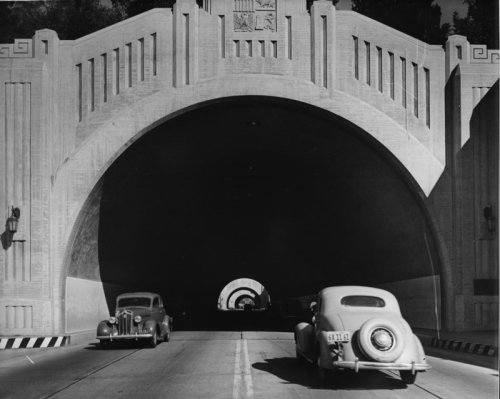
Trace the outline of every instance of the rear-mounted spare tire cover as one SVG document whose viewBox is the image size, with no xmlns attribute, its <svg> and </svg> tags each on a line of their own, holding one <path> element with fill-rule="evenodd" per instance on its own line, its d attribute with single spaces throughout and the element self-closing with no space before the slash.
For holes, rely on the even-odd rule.
<svg viewBox="0 0 500 399">
<path fill-rule="evenodd" d="M 397 326 L 389 320 L 380 318 L 375 318 L 367 320 L 360 328 L 358 336 L 358 343 L 361 349 L 366 356 L 376 361 L 383 362 L 393 362 L 401 356 L 404 348 L 403 334 Z"/>
</svg>

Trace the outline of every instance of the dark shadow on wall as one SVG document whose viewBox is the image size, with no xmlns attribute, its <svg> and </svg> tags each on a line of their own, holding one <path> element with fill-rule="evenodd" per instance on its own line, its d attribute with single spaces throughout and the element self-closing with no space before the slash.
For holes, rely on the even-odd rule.
<svg viewBox="0 0 500 399">
<path fill-rule="evenodd" d="M 5 250 L 6 250 L 11 247 L 14 234 L 6 230 L 0 235 L 0 240 L 2 244 L 2 248 Z"/>
<path fill-rule="evenodd" d="M 475 280 L 481 279 L 495 278 L 498 285 L 498 228 L 493 231 L 488 231 L 488 223 L 485 216 L 485 207 L 491 207 L 493 215 L 498 221 L 498 183 L 499 179 L 498 148 L 499 126 L 499 81 L 494 84 L 475 107 L 470 120 L 470 137 L 462 147 L 461 110 L 461 94 L 462 86 L 460 70 L 457 66 L 446 83 L 446 166 L 444 172 L 426 201 L 439 230 L 437 241 L 441 243 L 440 247 L 441 257 L 448 266 L 443 268 L 444 274 L 441 279 L 443 296 L 442 308 L 443 326 L 446 330 L 473 328 L 474 318 L 473 300 Z M 489 328 L 497 326 L 497 318 L 491 321 Z M 454 298 L 464 298 L 459 304 Z"/>
</svg>

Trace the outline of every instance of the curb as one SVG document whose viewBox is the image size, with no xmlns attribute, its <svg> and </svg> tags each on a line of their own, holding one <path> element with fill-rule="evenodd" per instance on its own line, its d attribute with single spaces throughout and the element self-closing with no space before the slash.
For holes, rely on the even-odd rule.
<svg viewBox="0 0 500 399">
<path fill-rule="evenodd" d="M 498 347 L 493 345 L 489 345 L 473 343 L 455 340 L 440 339 L 436 338 L 432 338 L 429 346 L 438 348 L 443 349 L 461 352 L 481 355 L 490 356 L 498 356 Z"/>
<path fill-rule="evenodd" d="M 70 340 L 70 336 L 49 336 L 47 337 L 20 337 L 4 338 L 0 338 L 0 350 L 12 349 L 33 348 L 37 348 L 58 347 L 65 346 L 69 345 Z"/>
</svg>

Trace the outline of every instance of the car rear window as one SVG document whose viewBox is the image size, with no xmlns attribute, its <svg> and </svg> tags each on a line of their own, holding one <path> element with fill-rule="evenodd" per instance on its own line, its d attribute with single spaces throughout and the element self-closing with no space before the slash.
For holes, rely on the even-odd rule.
<svg viewBox="0 0 500 399">
<path fill-rule="evenodd" d="M 138 297 L 132 297 L 128 298 L 123 298 L 118 301 L 118 307 L 150 307 L 151 300 L 150 298 Z"/>
<path fill-rule="evenodd" d="M 354 296 L 346 296 L 341 299 L 341 304 L 347 306 L 370 307 L 385 307 L 385 301 L 379 297 L 370 296 L 352 295 Z"/>
</svg>

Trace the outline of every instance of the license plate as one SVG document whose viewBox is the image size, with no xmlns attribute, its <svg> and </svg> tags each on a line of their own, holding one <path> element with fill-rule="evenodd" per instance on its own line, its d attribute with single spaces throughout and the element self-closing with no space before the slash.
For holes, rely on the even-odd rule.
<svg viewBox="0 0 500 399">
<path fill-rule="evenodd" d="M 349 342 L 350 340 L 350 332 L 348 331 L 329 331 L 331 332 L 327 332 L 327 338 L 328 342 Z"/>
</svg>

